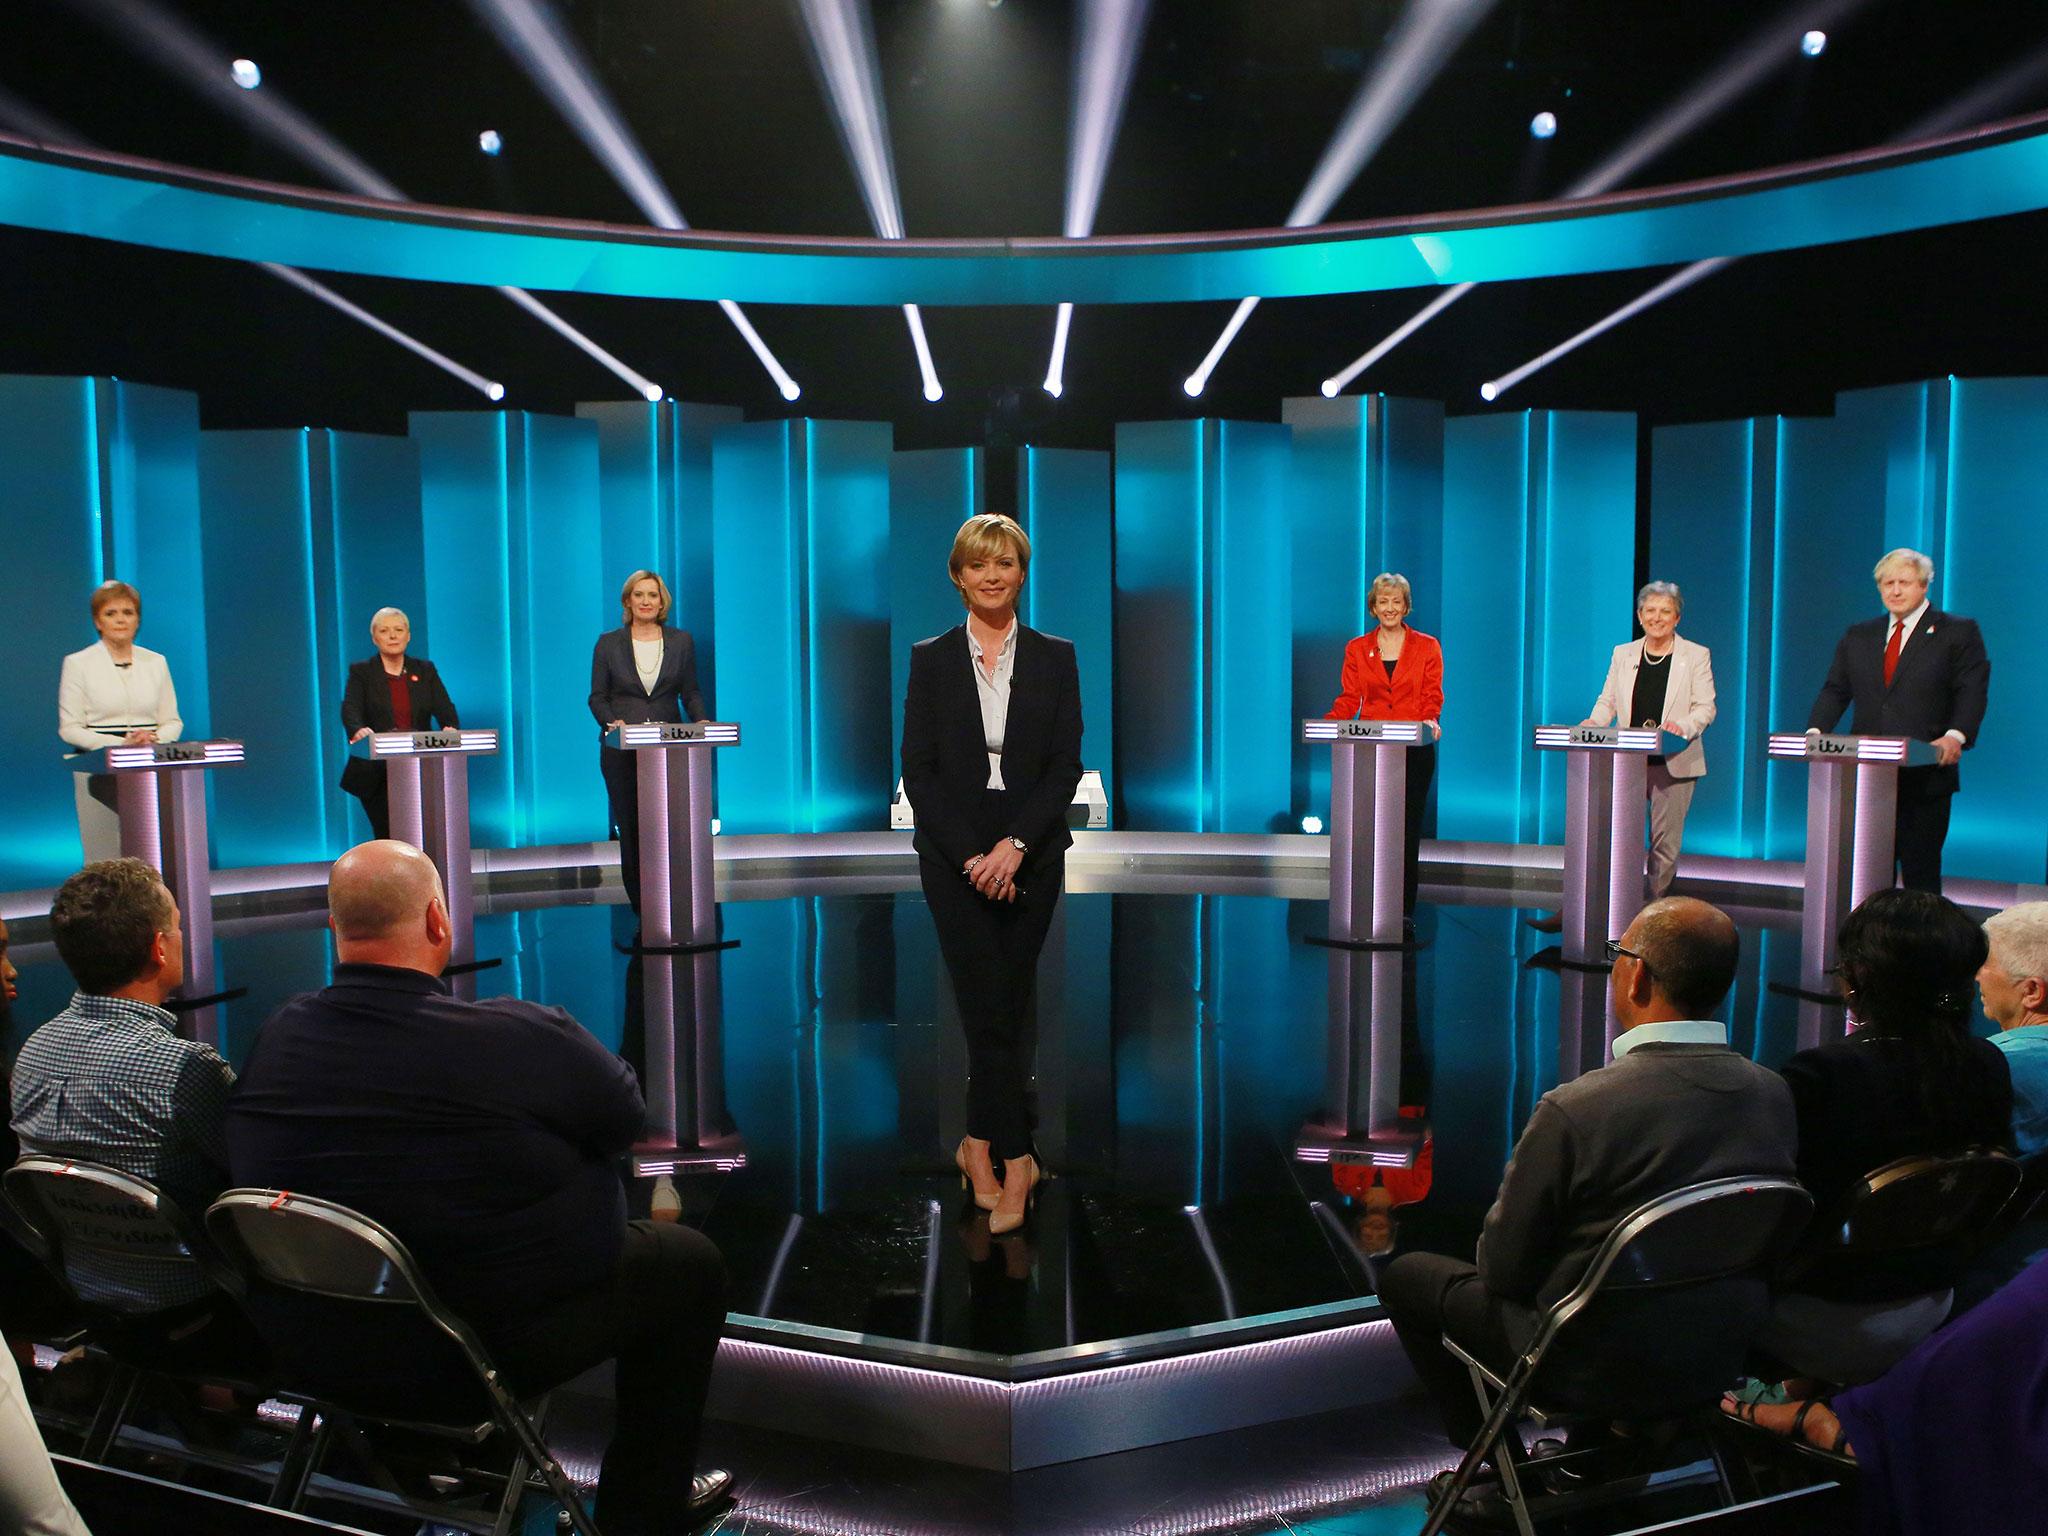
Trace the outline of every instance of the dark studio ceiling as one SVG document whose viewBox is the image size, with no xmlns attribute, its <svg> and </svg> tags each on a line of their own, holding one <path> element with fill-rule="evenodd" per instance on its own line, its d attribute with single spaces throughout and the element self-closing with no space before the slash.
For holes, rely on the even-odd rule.
<svg viewBox="0 0 2048 1536">
<path fill-rule="evenodd" d="M 1115 421 L 1207 414 L 1270 419 L 1419 308 L 1428 293 L 1397 292 L 1264 304 L 1195 403 L 1179 387 L 1230 315 L 1227 303 L 1084 308 L 1076 314 L 1062 399 L 1040 391 L 1054 320 L 1049 309 L 924 311 L 946 398 L 928 406 L 899 312 L 749 305 L 751 318 L 805 390 L 789 407 L 713 305 L 544 295 L 562 314 L 678 398 L 895 423 L 899 446 L 1032 442 L 1107 446 Z M 1513 392 L 1500 406 L 1632 409 L 1655 421 L 1826 410 L 1836 390 L 1944 374 L 2048 374 L 2048 310 L 2036 292 L 2047 213 L 1744 261 L 1575 353 Z M 246 264 L 0 228 L 0 371 L 113 374 L 197 391 L 208 427 L 326 425 L 397 432 L 407 410 L 479 408 L 474 391 Z M 149 0 L 263 71 L 264 82 L 419 201 L 640 223 L 639 211 L 461 0 Z M 1332 220 L 1408 214 L 1555 197 L 1768 22 L 1798 13 L 1782 0 L 1499 0 L 1332 209 Z M 1395 0 L 1155 0 L 1095 228 L 1106 235 L 1280 224 L 1402 11 Z M 557 0 L 558 8 L 690 223 L 700 228 L 867 236 L 872 231 L 792 0 Z M 905 225 L 912 235 L 1056 235 L 1063 217 L 1073 0 L 874 0 L 875 27 Z M 1871 0 L 1835 26 L 1820 58 L 1801 57 L 1795 19 L 1769 78 L 1624 183 L 1635 187 L 1737 172 L 1879 144 L 2048 45 L 2048 5 L 1977 0 Z M 81 0 L 13 0 L 0 8 L 0 90 L 104 148 L 263 179 L 319 185 L 313 173 L 129 46 Z M 1352 386 L 1443 399 L 1457 412 L 1482 409 L 1477 386 L 1581 329 L 1663 276 L 1651 271 L 1506 284 L 1477 291 Z M 334 289 L 507 386 L 507 405 L 554 411 L 627 393 L 614 377 L 490 290 L 339 276 Z M 1995 112 L 2008 118 L 2048 108 L 2047 68 Z M 1561 123 L 1548 142 L 1527 132 L 1540 109 Z M 485 128 L 503 135 L 501 156 L 478 152 Z"/>
</svg>

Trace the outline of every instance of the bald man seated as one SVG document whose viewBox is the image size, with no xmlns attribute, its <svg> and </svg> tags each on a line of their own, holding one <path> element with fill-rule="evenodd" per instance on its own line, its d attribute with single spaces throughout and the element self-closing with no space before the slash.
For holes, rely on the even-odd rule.
<svg viewBox="0 0 2048 1536">
<path fill-rule="evenodd" d="M 1736 975 L 1740 940 L 1727 915 L 1695 898 L 1666 898 L 1643 909 L 1621 939 L 1610 977 L 1614 1014 L 1625 1030 L 1613 1042 L 1611 1063 L 1545 1093 L 1528 1119 L 1482 1229 L 1475 1263 L 1421 1252 L 1404 1254 L 1383 1269 L 1380 1296 L 1410 1361 L 1436 1401 L 1451 1440 L 1466 1447 L 1483 1425 L 1465 1368 L 1441 1346 L 1445 1334 L 1503 1374 L 1528 1344 L 1543 1311 L 1570 1292 L 1615 1223 L 1642 1204 L 1696 1182 L 1741 1175 L 1793 1175 L 1797 1147 L 1793 1100 L 1784 1080 L 1729 1048 L 1726 1027 L 1713 1017 Z M 1652 1292 L 1617 1330 L 1610 1318 L 1560 1340 L 1539 1377 L 1539 1398 L 1627 1417 L 1632 1398 L 1650 1404 L 1703 1367 L 1683 1345 L 1724 1332 L 1695 1326 L 1706 1314 L 1761 1321 L 1768 1297 L 1761 1277 L 1742 1277 L 1673 1298 L 1670 1312 Z"/>
<path fill-rule="evenodd" d="M 710 1240 L 685 1225 L 627 1222 L 620 1162 L 642 1129 L 645 1105 L 631 1069 L 562 1009 L 507 997 L 470 1002 L 451 996 L 440 978 L 450 956 L 451 928 L 438 872 L 419 849 L 388 839 L 355 846 L 332 867 L 328 903 L 337 959 L 331 986 L 286 1001 L 260 1029 L 228 1111 L 228 1157 L 235 1183 L 327 1198 L 378 1220 L 405 1242 L 442 1300 L 471 1325 L 518 1393 L 543 1392 L 606 1359 L 616 1359 L 617 1426 L 603 1462 L 596 1516 L 607 1533 L 686 1532 L 726 1496 L 728 1473 L 694 1473 L 701 1412 L 725 1312 L 724 1264 Z M 252 1301 L 252 1311 L 273 1342 L 373 1352 L 374 1342 L 295 1339 L 289 1297 Z"/>
</svg>

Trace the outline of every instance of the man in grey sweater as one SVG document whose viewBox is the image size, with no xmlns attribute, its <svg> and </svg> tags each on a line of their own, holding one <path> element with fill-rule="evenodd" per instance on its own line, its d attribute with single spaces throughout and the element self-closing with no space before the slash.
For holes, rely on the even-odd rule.
<svg viewBox="0 0 2048 1536">
<path fill-rule="evenodd" d="M 1790 1091 L 1782 1079 L 1729 1049 L 1725 1026 L 1712 1018 L 1736 975 L 1739 935 L 1724 912 L 1693 898 L 1667 898 L 1644 908 L 1621 939 L 1611 978 L 1615 1015 L 1625 1030 L 1614 1042 L 1612 1063 L 1545 1093 L 1526 1124 L 1485 1221 L 1475 1264 L 1429 1253 L 1405 1254 L 1382 1271 L 1381 1298 L 1407 1354 L 1440 1410 L 1450 1439 L 1467 1447 L 1483 1423 L 1465 1368 L 1441 1347 L 1444 1334 L 1503 1374 L 1531 1339 L 1543 1310 L 1571 1290 L 1616 1222 L 1640 1205 L 1692 1183 L 1728 1176 L 1793 1174 L 1797 1133 Z M 1763 1279 L 1747 1275 L 1675 1295 L 1639 1293 L 1562 1334 L 1537 1383 L 1538 1397 L 1621 1417 L 1662 1404 L 1674 1383 L 1692 1383 L 1717 1371 L 1729 1329 L 1701 1324 L 1760 1317 L 1768 1300 Z"/>
</svg>

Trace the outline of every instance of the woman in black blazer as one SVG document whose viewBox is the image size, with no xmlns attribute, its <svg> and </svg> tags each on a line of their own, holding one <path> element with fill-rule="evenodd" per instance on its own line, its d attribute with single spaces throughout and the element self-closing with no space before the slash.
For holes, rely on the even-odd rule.
<svg viewBox="0 0 2048 1536">
<path fill-rule="evenodd" d="M 1022 1226 L 1040 1172 L 1032 1153 L 1023 1029 L 1039 955 L 1063 881 L 1064 850 L 1072 843 L 1066 815 L 1080 776 L 1082 724 L 1077 668 L 1073 644 L 1026 627 L 1017 620 L 1016 601 L 1032 555 L 1029 539 L 1014 519 L 987 513 L 967 519 L 954 540 L 948 571 L 969 613 L 965 624 L 914 645 L 904 712 L 901 777 L 915 816 L 920 875 L 967 1037 L 969 1068 L 966 1131 L 955 1158 L 997 1234 Z"/>
<path fill-rule="evenodd" d="M 623 627 L 600 634 L 594 649 L 589 707 L 602 732 L 616 725 L 709 719 L 697 680 L 691 634 L 665 625 L 672 607 L 671 593 L 657 573 L 645 569 L 632 572 L 621 589 Z M 600 765 L 608 795 L 611 826 L 620 846 L 622 879 L 633 911 L 640 908 L 637 768 L 631 754 L 601 742 Z"/>
<path fill-rule="evenodd" d="M 384 607 L 373 615 L 371 630 L 378 654 L 350 666 L 340 711 L 348 742 L 354 743 L 374 733 L 459 727 L 459 717 L 433 664 L 424 657 L 408 655 L 410 632 L 408 616 L 396 607 Z M 350 756 L 345 764 L 340 786 L 361 800 L 375 839 L 390 837 L 387 764 Z"/>
</svg>

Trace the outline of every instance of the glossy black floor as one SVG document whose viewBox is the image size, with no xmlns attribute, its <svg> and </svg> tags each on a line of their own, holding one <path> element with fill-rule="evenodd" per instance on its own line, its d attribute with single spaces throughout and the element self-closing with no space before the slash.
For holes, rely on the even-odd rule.
<svg viewBox="0 0 2048 1536">
<path fill-rule="evenodd" d="M 1296 1138 L 1326 1107 L 1328 953 L 1305 942 L 1323 929 L 1325 903 L 1266 894 L 1068 894 L 1048 948 L 1039 997 L 1038 1141 L 1057 1177 L 1025 1235 L 992 1240 L 946 1161 L 960 1130 L 962 1053 L 926 912 L 914 891 L 733 901 L 723 908 L 723 1066 L 724 1111 L 744 1148 L 744 1166 L 677 1177 L 686 1219 L 702 1224 L 729 1256 L 738 1314 L 1004 1358 L 1370 1297 L 1375 1263 L 1409 1247 L 1468 1253 L 1521 1123 L 1542 1091 L 1602 1053 L 1601 1020 L 1562 1019 L 1585 984 L 1555 969 L 1555 950 L 1510 907 L 1425 903 L 1401 978 L 1397 1095 L 1430 1133 L 1424 1163 L 1388 1174 L 1298 1160 Z M 1410 1526 L 1312 1523 L 1413 1510 L 1413 1485 L 1449 1455 L 1415 1403 L 1310 1419 L 1002 1478 L 715 1425 L 708 1451 L 740 1465 L 751 1488 L 734 1530 L 1361 1531 Z M 633 937 L 624 908 L 569 904 L 502 913 L 481 920 L 477 953 L 500 960 L 482 986 L 566 1005 L 606 1042 L 640 1053 L 644 976 L 617 947 Z M 224 1048 L 238 1058 L 279 999 L 325 981 L 330 951 L 317 914 L 224 922 L 219 946 L 223 982 L 250 990 L 225 1008 Z M 1748 919 L 1742 973 L 1728 1010 L 1736 1046 L 1773 1065 L 1790 1053 L 1813 1018 L 1770 984 L 1795 979 L 1798 937 L 1785 916 Z M 63 1005 L 69 985 L 30 928 L 16 1022 L 25 1030 Z M 644 1210 L 652 1190 L 639 1180 L 630 1197 Z M 601 1439 L 602 1405 L 586 1407 Z"/>
</svg>

